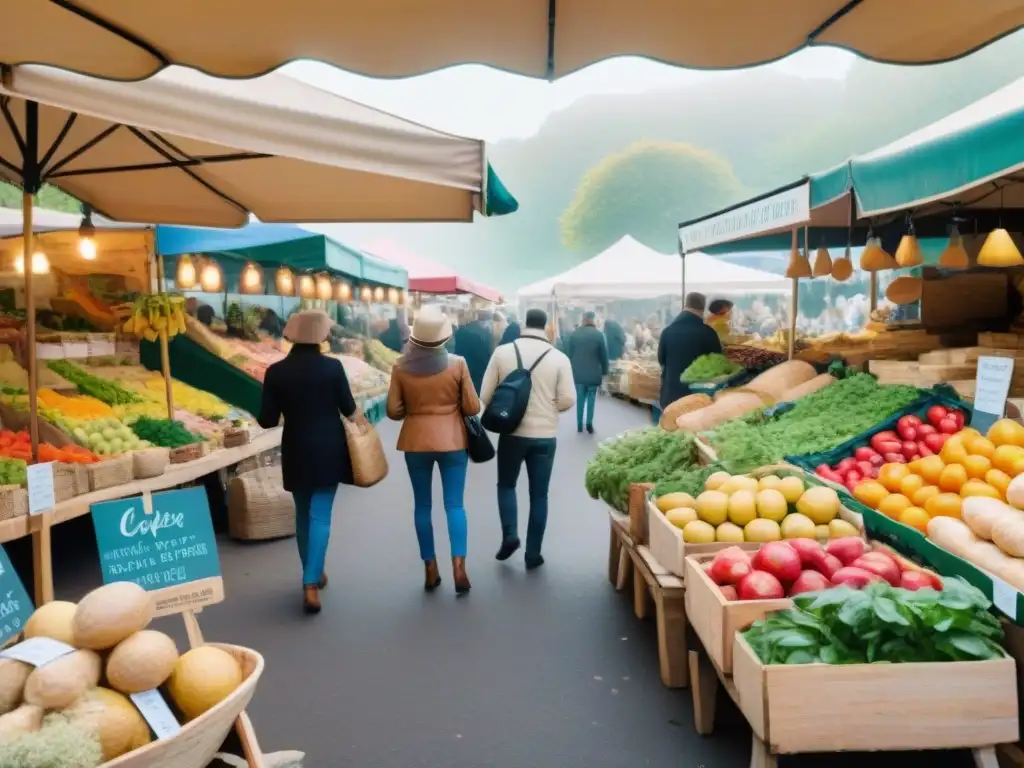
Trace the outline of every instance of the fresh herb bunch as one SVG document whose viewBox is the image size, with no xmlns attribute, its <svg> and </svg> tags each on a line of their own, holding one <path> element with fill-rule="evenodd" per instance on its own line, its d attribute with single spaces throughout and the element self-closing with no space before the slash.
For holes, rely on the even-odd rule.
<svg viewBox="0 0 1024 768">
<path fill-rule="evenodd" d="M 704 491 L 705 482 L 710 475 L 717 471 L 722 471 L 723 468 L 718 462 L 707 466 L 695 466 L 690 469 L 677 472 L 673 474 L 672 479 L 657 481 L 654 490 L 655 497 L 676 492 L 683 492 L 695 497 Z"/>
<path fill-rule="evenodd" d="M 734 362 L 723 354 L 717 353 L 712 353 L 699 356 L 681 375 L 681 381 L 689 383 L 710 381 L 733 374 L 742 370 L 742 366 Z"/>
<path fill-rule="evenodd" d="M 920 398 L 922 394 L 917 388 L 901 385 L 881 385 L 870 374 L 856 374 L 797 400 L 792 408 L 772 420 L 764 420 L 760 412 L 725 423 L 708 434 L 722 464 L 733 473 L 746 472 L 761 466 L 781 461 L 786 456 L 799 456 L 829 450 L 864 432 Z"/>
<path fill-rule="evenodd" d="M 998 642 L 1004 635 L 998 619 L 989 611 L 990 603 L 981 591 L 958 578 L 945 578 L 942 592 L 929 589 L 914 591 L 891 587 L 887 582 L 873 582 L 862 590 L 840 587 L 793 597 L 795 608 L 771 614 L 763 620 L 755 622 L 743 635 L 764 664 L 804 664 L 808 663 L 853 664 L 884 662 L 902 663 L 982 660 L 1000 658 L 1005 654 Z"/>
<path fill-rule="evenodd" d="M 157 419 L 141 416 L 133 423 L 131 428 L 140 439 L 148 441 L 158 446 L 168 448 L 175 448 L 203 441 L 202 437 L 191 433 L 180 421 L 167 419 Z"/>
<path fill-rule="evenodd" d="M 688 472 L 696 466 L 696 451 L 693 435 L 679 432 L 668 432 L 656 427 L 628 432 L 601 444 L 586 468 L 585 487 L 592 498 L 601 499 L 616 509 L 625 511 L 628 503 L 629 486 L 633 483 L 669 483 L 689 478 Z"/>
<path fill-rule="evenodd" d="M 130 391 L 109 380 L 101 378 L 87 372 L 76 365 L 66 360 L 50 360 L 47 367 L 77 387 L 80 393 L 91 396 L 109 405 L 123 405 L 143 402 L 143 398 L 136 393 Z"/>
</svg>

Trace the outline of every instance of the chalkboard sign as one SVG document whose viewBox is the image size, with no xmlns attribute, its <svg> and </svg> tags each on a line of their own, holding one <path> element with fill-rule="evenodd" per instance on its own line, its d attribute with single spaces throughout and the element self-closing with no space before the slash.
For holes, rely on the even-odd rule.
<svg viewBox="0 0 1024 768">
<path fill-rule="evenodd" d="M 971 421 L 972 427 L 985 434 L 992 425 L 1003 416 L 1014 369 L 1014 359 L 1005 357 L 979 356 L 977 366 L 976 392 L 974 399 L 974 412 Z"/>
<path fill-rule="evenodd" d="M 96 535 L 104 583 L 129 580 L 156 594 L 157 616 L 191 610 L 223 600 L 224 594 L 216 542 L 205 489 L 197 487 L 94 504 L 90 509 Z"/>
<path fill-rule="evenodd" d="M 5 550 L 0 546 L 0 645 L 21 632 L 25 623 L 34 611 L 34 606 L 25 588 L 13 567 Z"/>
</svg>

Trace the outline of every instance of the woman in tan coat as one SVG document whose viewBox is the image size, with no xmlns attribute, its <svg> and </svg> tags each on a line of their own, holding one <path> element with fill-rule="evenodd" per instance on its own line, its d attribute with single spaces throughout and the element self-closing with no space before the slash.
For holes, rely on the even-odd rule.
<svg viewBox="0 0 1024 768">
<path fill-rule="evenodd" d="M 425 564 L 425 589 L 432 592 L 441 582 L 437 564 L 432 525 L 432 482 L 435 463 L 440 471 L 451 550 L 455 588 L 458 594 L 468 593 L 471 586 L 465 567 L 467 551 L 467 520 L 463 501 L 468 461 L 465 415 L 477 415 L 481 406 L 464 359 L 447 353 L 445 345 L 453 333 L 451 324 L 438 307 L 427 306 L 422 309 L 416 319 L 403 355 L 393 368 L 387 407 L 389 418 L 403 422 L 396 448 L 404 453 L 414 496 L 414 521 L 422 560 Z"/>
</svg>

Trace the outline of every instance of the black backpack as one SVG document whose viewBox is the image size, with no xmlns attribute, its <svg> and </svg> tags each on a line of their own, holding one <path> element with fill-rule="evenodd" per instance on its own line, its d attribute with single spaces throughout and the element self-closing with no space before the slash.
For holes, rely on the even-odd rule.
<svg viewBox="0 0 1024 768">
<path fill-rule="evenodd" d="M 532 373 L 537 366 L 551 350 L 545 350 L 529 369 L 524 367 L 518 346 L 513 342 L 518 367 L 512 371 L 499 383 L 494 392 L 491 401 L 482 414 L 481 421 L 486 429 L 497 434 L 510 434 L 518 428 L 527 410 L 532 389 Z"/>
</svg>

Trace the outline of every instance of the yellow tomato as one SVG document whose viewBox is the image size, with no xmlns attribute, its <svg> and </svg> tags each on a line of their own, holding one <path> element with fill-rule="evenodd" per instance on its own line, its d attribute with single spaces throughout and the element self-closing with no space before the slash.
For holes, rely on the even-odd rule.
<svg viewBox="0 0 1024 768">
<path fill-rule="evenodd" d="M 1020 473 L 1016 470 L 1024 459 L 1024 447 L 1013 445 L 1001 445 L 996 448 L 993 454 L 992 461 L 994 467 L 1004 472 L 1012 478 Z"/>
<path fill-rule="evenodd" d="M 878 481 L 889 491 L 893 493 L 899 492 L 900 486 L 904 478 L 910 474 L 910 471 L 906 464 L 892 463 L 882 465 L 879 472 Z"/>
<path fill-rule="evenodd" d="M 939 478 L 938 486 L 943 492 L 958 493 L 968 478 L 965 468 L 960 464 L 948 464 L 943 470 Z"/>
<path fill-rule="evenodd" d="M 965 449 L 969 455 L 978 456 L 983 456 L 990 459 L 994 452 L 996 446 L 986 438 L 979 435 L 969 435 L 963 439 Z"/>
<path fill-rule="evenodd" d="M 984 480 L 990 485 L 998 490 L 1001 498 L 1005 499 L 1007 488 L 1011 480 L 1010 476 L 1001 470 L 993 468 L 986 473 Z"/>
<path fill-rule="evenodd" d="M 995 446 L 1008 445 L 1013 445 L 1024 446 L 1024 426 L 1011 419 L 1000 419 L 994 423 L 988 432 L 987 437 Z"/>
<path fill-rule="evenodd" d="M 941 460 L 946 464 L 962 464 L 968 455 L 960 432 L 947 439 L 940 452 Z"/>
<path fill-rule="evenodd" d="M 912 498 L 914 494 L 926 485 L 925 479 L 917 474 L 909 474 L 901 480 L 898 490 L 898 492 L 908 498 Z"/>
<path fill-rule="evenodd" d="M 992 467 L 990 458 L 984 455 L 972 454 L 965 459 L 963 465 L 968 477 L 976 479 L 983 479 L 985 475 Z"/>
<path fill-rule="evenodd" d="M 853 494 L 854 498 L 872 509 L 877 510 L 883 499 L 890 495 L 886 487 L 876 480 L 865 480 L 856 485 Z"/>
<path fill-rule="evenodd" d="M 972 496 L 979 496 L 1000 499 L 1001 495 L 998 489 L 981 480 L 972 479 L 964 483 L 960 490 L 960 494 L 963 499 Z"/>
<path fill-rule="evenodd" d="M 941 493 L 934 496 L 927 501 L 925 507 L 926 512 L 932 517 L 941 516 L 961 518 L 962 499 L 958 494 L 952 493 Z"/>
<path fill-rule="evenodd" d="M 899 522 L 914 528 L 925 534 L 927 531 L 927 527 L 930 517 L 924 508 L 916 506 L 912 506 L 904 509 L 899 516 Z"/>
<path fill-rule="evenodd" d="M 927 483 L 933 485 L 937 484 L 942 471 L 945 465 L 941 457 L 935 455 L 931 455 L 918 460 L 919 464 L 919 468 L 915 471 L 923 477 Z"/>
<path fill-rule="evenodd" d="M 907 508 L 912 506 L 910 499 L 901 494 L 896 493 L 886 496 L 879 505 L 878 511 L 893 519 L 899 519 L 900 514 Z"/>
<path fill-rule="evenodd" d="M 915 506 L 921 507 L 925 507 L 927 500 L 941 493 L 941 491 L 936 485 L 926 485 L 917 491 L 911 498 L 911 500 Z"/>
</svg>

